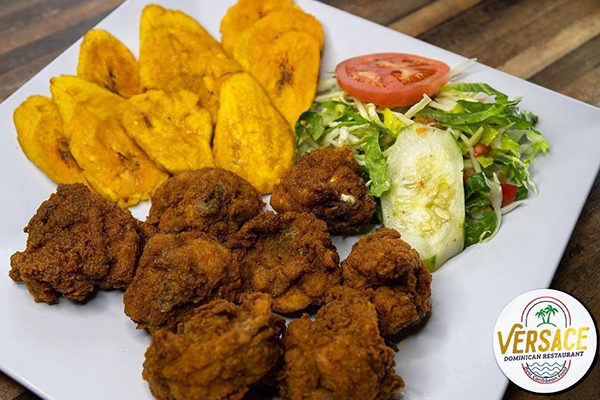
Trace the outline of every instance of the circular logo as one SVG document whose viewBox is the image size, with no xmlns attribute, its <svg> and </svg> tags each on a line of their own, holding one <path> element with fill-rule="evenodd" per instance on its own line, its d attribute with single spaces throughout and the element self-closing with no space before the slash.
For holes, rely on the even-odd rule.
<svg viewBox="0 0 600 400">
<path fill-rule="evenodd" d="M 593 321 L 589 313 L 579 301 L 564 292 L 550 289 L 539 289 L 524 293 L 512 300 L 501 313 L 495 325 L 493 341 L 493 347 L 497 363 L 508 379 L 524 389 L 538 393 L 551 393 L 561 391 L 577 383 L 588 371 L 595 357 L 597 345 L 597 335 Z"/>
</svg>

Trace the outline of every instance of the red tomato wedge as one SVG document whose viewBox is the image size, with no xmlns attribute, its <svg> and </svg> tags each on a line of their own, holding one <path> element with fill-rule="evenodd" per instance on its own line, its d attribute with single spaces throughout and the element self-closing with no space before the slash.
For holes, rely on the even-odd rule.
<svg viewBox="0 0 600 400">
<path fill-rule="evenodd" d="M 449 66 L 443 62 L 414 55 L 398 53 L 379 53 L 350 58 L 337 65 L 335 72 L 336 79 L 341 88 L 354 97 L 364 102 L 373 103 L 379 106 L 386 107 L 408 106 L 419 102 L 425 93 L 430 96 L 434 94 L 448 82 L 450 70 Z"/>
</svg>

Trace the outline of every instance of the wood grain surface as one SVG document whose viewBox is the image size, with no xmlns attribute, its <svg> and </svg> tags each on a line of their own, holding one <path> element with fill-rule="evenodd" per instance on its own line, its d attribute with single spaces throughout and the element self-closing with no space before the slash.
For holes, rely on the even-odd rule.
<svg viewBox="0 0 600 400">
<path fill-rule="evenodd" d="M 483 63 L 596 106 L 600 106 L 600 0 L 344 0 L 324 0 L 329 4 L 467 57 L 476 57 Z M 0 0 L 0 100 L 7 97 L 122 2 L 118 0 Z M 552 283 L 552 287 L 570 293 L 588 307 L 596 321 L 600 320 L 600 181 L 597 177 Z M 504 399 L 600 399 L 600 368 L 597 361 L 585 379 L 569 390 L 555 395 L 535 395 L 510 384 Z M 0 400 L 29 400 L 38 398 L 0 372 Z M 465 399 L 469 397 L 465 387 Z"/>
</svg>

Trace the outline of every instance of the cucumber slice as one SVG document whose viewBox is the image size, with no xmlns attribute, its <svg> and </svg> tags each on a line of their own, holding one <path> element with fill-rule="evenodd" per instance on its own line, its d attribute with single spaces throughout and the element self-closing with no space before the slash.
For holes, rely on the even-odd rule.
<svg viewBox="0 0 600 400">
<path fill-rule="evenodd" d="M 432 271 L 438 268 L 451 257 L 462 251 L 464 244 L 464 222 L 465 216 L 463 178 L 463 160 L 460 147 L 451 133 L 429 126 L 415 123 L 403 129 L 394 144 L 387 152 L 387 167 L 392 186 L 381 198 L 383 224 L 400 232 L 404 240 L 417 250 L 428 268 Z"/>
</svg>

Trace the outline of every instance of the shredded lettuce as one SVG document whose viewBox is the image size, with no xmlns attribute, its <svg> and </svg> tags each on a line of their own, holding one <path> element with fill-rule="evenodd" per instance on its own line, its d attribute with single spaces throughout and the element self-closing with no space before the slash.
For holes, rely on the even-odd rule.
<svg viewBox="0 0 600 400">
<path fill-rule="evenodd" d="M 378 197 L 388 190 L 391 184 L 386 167 L 386 160 L 383 154 L 384 150 L 390 147 L 403 124 L 397 117 L 388 114 L 387 120 L 373 104 L 367 104 L 343 94 L 337 94 L 322 102 L 316 101 L 311 108 L 300 116 L 295 127 L 297 138 L 296 156 L 316 149 L 331 146 L 337 147 L 350 146 L 359 164 L 363 166 L 368 176 L 369 193 Z M 339 93 L 334 87 L 332 93 Z M 320 98 L 327 98 L 324 94 Z"/>
<path fill-rule="evenodd" d="M 363 166 L 370 194 L 379 197 L 389 189 L 391 184 L 386 167 L 386 150 L 390 148 L 401 130 L 415 122 L 435 125 L 452 133 L 462 149 L 465 173 L 469 178 L 465 180 L 465 247 L 489 240 L 498 232 L 503 214 L 517 206 L 502 207 L 502 182 L 509 182 L 518 186 L 514 203 L 518 204 L 528 197 L 530 190 L 537 194 L 537 189 L 530 176 L 530 164 L 537 155 L 548 151 L 549 145 L 540 132 L 535 129 L 538 119 L 533 113 L 519 107 L 520 98 L 512 99 L 507 95 L 484 83 L 451 82 L 431 98 L 425 95 L 421 101 L 411 107 L 381 108 L 354 98 L 338 87 L 332 79 L 326 79 L 319 84 L 319 92 L 311 108 L 301 115 L 296 125 L 297 143 L 296 155 L 328 146 L 350 146 L 358 163 Z"/>
</svg>

